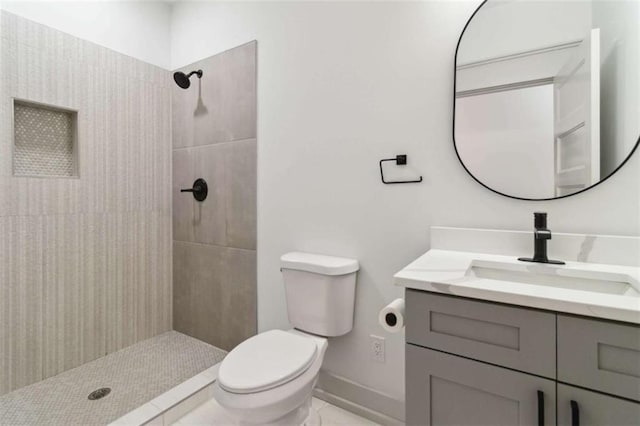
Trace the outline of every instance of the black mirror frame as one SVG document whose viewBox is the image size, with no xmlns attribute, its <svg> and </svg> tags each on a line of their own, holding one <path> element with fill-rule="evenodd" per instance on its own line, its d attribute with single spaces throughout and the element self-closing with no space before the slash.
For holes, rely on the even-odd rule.
<svg viewBox="0 0 640 426">
<path fill-rule="evenodd" d="M 549 198 L 525 198 L 507 194 L 496 190 L 486 185 L 473 175 L 464 163 L 458 151 L 455 136 L 456 102 L 457 68 L 458 56 L 458 52 L 462 39 L 467 28 L 477 13 L 489 0 L 483 0 L 470 17 L 464 27 L 459 37 L 455 52 L 454 63 L 453 101 L 453 119 L 452 136 L 454 148 L 457 158 L 464 169 L 475 181 L 485 188 L 495 193 L 509 198 L 526 201 L 548 201 L 561 199 L 573 196 L 582 193 L 595 187 L 606 181 L 625 165 L 637 150 L 640 143 L 640 134 L 634 146 L 624 160 L 608 175 L 595 184 L 576 192 L 561 196 Z"/>
</svg>

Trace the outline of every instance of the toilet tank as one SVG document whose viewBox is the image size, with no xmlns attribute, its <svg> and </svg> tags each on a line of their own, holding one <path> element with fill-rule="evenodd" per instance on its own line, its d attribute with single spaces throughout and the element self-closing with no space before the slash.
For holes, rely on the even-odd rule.
<svg viewBox="0 0 640 426">
<path fill-rule="evenodd" d="M 297 252 L 286 253 L 281 258 L 281 269 L 283 276 L 286 294 L 289 321 L 296 329 L 322 336 L 339 336 L 348 333 L 353 326 L 356 278 L 359 265 L 357 260 L 316 254 Z"/>
</svg>

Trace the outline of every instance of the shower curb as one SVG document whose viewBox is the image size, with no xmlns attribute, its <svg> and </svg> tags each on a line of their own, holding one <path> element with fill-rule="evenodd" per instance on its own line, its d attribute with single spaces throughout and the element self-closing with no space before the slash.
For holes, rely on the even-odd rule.
<svg viewBox="0 0 640 426">
<path fill-rule="evenodd" d="M 137 425 L 167 425 L 173 423 L 186 414 L 213 397 L 213 385 L 216 381 L 220 362 L 174 387 L 148 402 L 110 423 L 109 426 Z"/>
</svg>

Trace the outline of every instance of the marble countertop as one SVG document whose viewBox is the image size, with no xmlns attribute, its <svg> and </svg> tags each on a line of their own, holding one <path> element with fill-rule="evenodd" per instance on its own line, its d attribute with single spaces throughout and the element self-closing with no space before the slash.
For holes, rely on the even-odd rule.
<svg viewBox="0 0 640 426">
<path fill-rule="evenodd" d="M 517 261 L 518 257 L 478 253 L 432 249 L 394 275 L 394 284 L 406 288 L 554 311 L 640 324 L 640 267 L 576 262 L 568 262 L 564 265 L 551 265 Z"/>
</svg>

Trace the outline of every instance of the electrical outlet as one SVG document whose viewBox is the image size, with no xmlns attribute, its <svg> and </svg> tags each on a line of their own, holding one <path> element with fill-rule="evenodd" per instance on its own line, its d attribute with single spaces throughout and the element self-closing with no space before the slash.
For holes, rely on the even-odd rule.
<svg viewBox="0 0 640 426">
<path fill-rule="evenodd" d="M 377 362 L 384 363 L 385 361 L 385 338 L 373 335 L 370 335 L 371 343 L 371 356 L 373 360 Z"/>
</svg>

